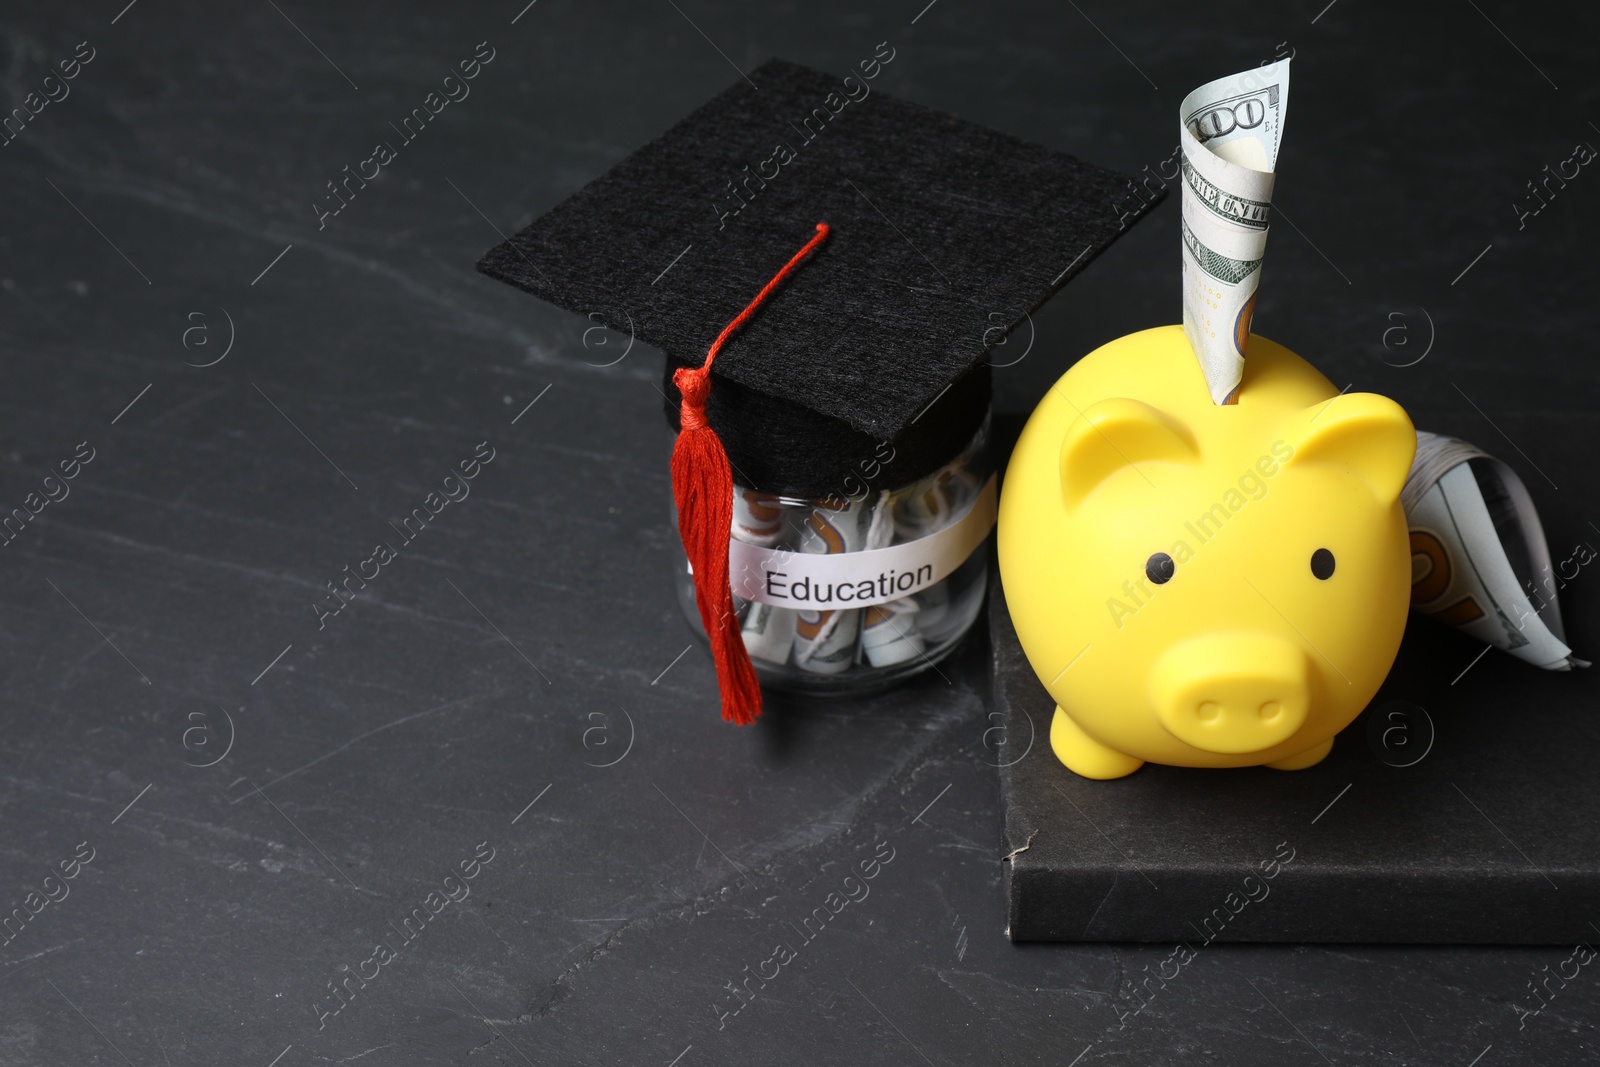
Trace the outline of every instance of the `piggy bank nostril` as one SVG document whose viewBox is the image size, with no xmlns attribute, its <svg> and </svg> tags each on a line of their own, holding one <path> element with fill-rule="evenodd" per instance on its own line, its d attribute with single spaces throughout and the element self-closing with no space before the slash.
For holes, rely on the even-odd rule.
<svg viewBox="0 0 1600 1067">
<path fill-rule="evenodd" d="M 1263 720 L 1270 721 L 1278 718 L 1282 710 L 1281 705 L 1276 699 L 1262 703 L 1258 709 L 1258 714 Z"/>
<path fill-rule="evenodd" d="M 1210 722 L 1216 720 L 1220 714 L 1221 710 L 1220 706 L 1216 702 L 1210 701 L 1205 701 L 1198 705 L 1196 713 L 1200 721 L 1205 722 Z"/>
</svg>

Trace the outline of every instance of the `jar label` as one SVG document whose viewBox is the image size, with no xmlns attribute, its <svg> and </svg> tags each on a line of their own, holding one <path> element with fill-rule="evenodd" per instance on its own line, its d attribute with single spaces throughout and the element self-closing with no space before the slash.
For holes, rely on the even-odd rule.
<svg viewBox="0 0 1600 1067">
<path fill-rule="evenodd" d="M 799 610 L 860 608 L 902 599 L 943 581 L 971 555 L 994 527 L 997 511 L 997 479 L 993 474 L 965 514 L 933 534 L 888 547 L 831 554 L 815 554 L 766 548 L 731 538 L 729 547 L 730 581 L 733 594 L 741 599 Z"/>
</svg>

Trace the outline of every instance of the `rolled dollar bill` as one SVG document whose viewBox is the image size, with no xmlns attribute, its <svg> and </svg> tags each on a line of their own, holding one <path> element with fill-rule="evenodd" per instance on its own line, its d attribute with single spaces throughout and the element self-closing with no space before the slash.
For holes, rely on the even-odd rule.
<svg viewBox="0 0 1600 1067">
<path fill-rule="evenodd" d="M 731 535 L 743 541 L 763 547 L 775 547 L 785 538 L 784 508 L 776 495 L 735 485 Z"/>
<path fill-rule="evenodd" d="M 983 487 L 964 456 L 896 493 L 893 500 L 893 523 L 895 535 L 904 540 L 914 540 L 941 529 L 965 509 Z"/>
<path fill-rule="evenodd" d="M 926 641 L 916 624 L 917 605 L 910 597 L 862 609 L 861 638 L 862 653 L 873 667 L 893 666 L 922 656 L 926 650 Z"/>
<path fill-rule="evenodd" d="M 943 529 L 957 516 L 964 513 L 983 488 L 982 483 L 971 473 L 970 464 L 958 460 L 897 494 L 894 503 L 894 528 L 896 536 L 903 540 L 915 540 Z M 953 611 L 949 593 L 950 578 L 932 585 L 908 598 L 917 608 L 913 623 L 925 647 L 940 645 L 964 625 L 966 615 Z M 909 624 L 903 619 L 894 619 L 894 625 L 904 627 Z"/>
<path fill-rule="evenodd" d="M 734 486 L 731 537 L 765 548 L 782 548 L 788 539 L 789 531 L 782 502 L 776 495 L 744 487 Z M 741 632 L 746 649 L 753 659 L 781 665 L 788 661 L 795 638 L 795 620 L 793 612 L 759 603 L 735 600 L 742 611 Z"/>
<path fill-rule="evenodd" d="M 945 579 L 914 595 L 914 599 L 918 606 L 917 625 L 928 643 L 936 646 L 943 643 L 960 625 L 963 620 L 953 612 L 949 591 L 949 580 Z"/>
<path fill-rule="evenodd" d="M 903 597 L 861 610 L 861 649 L 863 657 L 874 667 L 893 666 L 922 656 L 928 645 L 919 628 L 919 604 L 915 597 Z M 887 547 L 901 530 L 897 518 L 901 504 L 908 494 L 903 491 L 898 493 L 885 492 L 879 495 L 867 535 L 868 549 Z M 915 496 L 922 485 L 917 482 L 909 493 Z"/>
<path fill-rule="evenodd" d="M 795 640 L 796 620 L 794 611 L 758 602 L 751 602 L 741 624 L 744 645 L 753 659 L 780 665 L 787 663 Z"/>
<path fill-rule="evenodd" d="M 1509 466 L 1465 441 L 1419 430 L 1416 457 L 1401 496 L 1411 536 L 1413 608 L 1537 666 L 1555 671 L 1589 666 L 1566 645 L 1549 550 L 1534 504 L 1523 482 Z"/>
<path fill-rule="evenodd" d="M 861 614 L 860 609 L 800 610 L 795 621 L 794 663 L 812 673 L 833 674 L 849 669 L 855 662 Z M 875 511 L 871 498 L 858 501 L 832 500 L 819 502 L 807 518 L 798 539 L 797 550 L 804 553 L 827 554 L 860 551 L 866 547 Z"/>
<path fill-rule="evenodd" d="M 1180 108 L 1183 327 L 1201 365 L 1214 403 L 1236 403 L 1266 242 L 1277 156 L 1286 112 L 1290 58 L 1210 82 L 1186 95 Z"/>
</svg>

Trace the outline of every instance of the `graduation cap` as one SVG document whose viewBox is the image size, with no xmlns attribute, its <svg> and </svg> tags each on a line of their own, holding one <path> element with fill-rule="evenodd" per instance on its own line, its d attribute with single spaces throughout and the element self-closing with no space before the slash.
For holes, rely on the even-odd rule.
<svg viewBox="0 0 1600 1067">
<path fill-rule="evenodd" d="M 840 496 L 852 472 L 884 442 L 893 443 L 895 480 L 908 484 L 956 456 L 984 421 L 989 405 L 988 352 L 1159 199 L 1133 195 L 1128 178 L 936 111 L 888 97 L 871 85 L 894 52 L 877 56 L 843 79 L 780 60 L 769 61 L 483 257 L 479 270 L 666 351 L 667 420 L 680 431 L 672 463 L 680 526 L 717 667 L 725 719 L 747 723 L 759 713 L 759 687 L 742 642 L 726 575 L 733 469 L 743 485 L 792 497 Z"/>
</svg>

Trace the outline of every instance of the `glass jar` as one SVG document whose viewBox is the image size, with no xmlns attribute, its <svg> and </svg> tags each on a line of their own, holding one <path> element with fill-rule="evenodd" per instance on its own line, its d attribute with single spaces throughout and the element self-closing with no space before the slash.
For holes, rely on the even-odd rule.
<svg viewBox="0 0 1600 1067">
<path fill-rule="evenodd" d="M 861 466 L 863 475 L 829 498 L 805 499 L 735 485 L 730 550 L 730 579 L 746 648 L 763 686 L 781 690 L 839 693 L 877 690 L 929 669 L 951 652 L 977 619 L 987 582 L 988 554 L 985 548 L 996 514 L 997 485 L 988 451 L 988 419 L 955 458 L 933 473 L 892 490 L 874 486 L 867 472 L 888 469 L 893 451 Z M 679 545 L 675 588 L 684 615 L 703 644 L 707 641 L 696 603 L 693 575 Z"/>
</svg>

